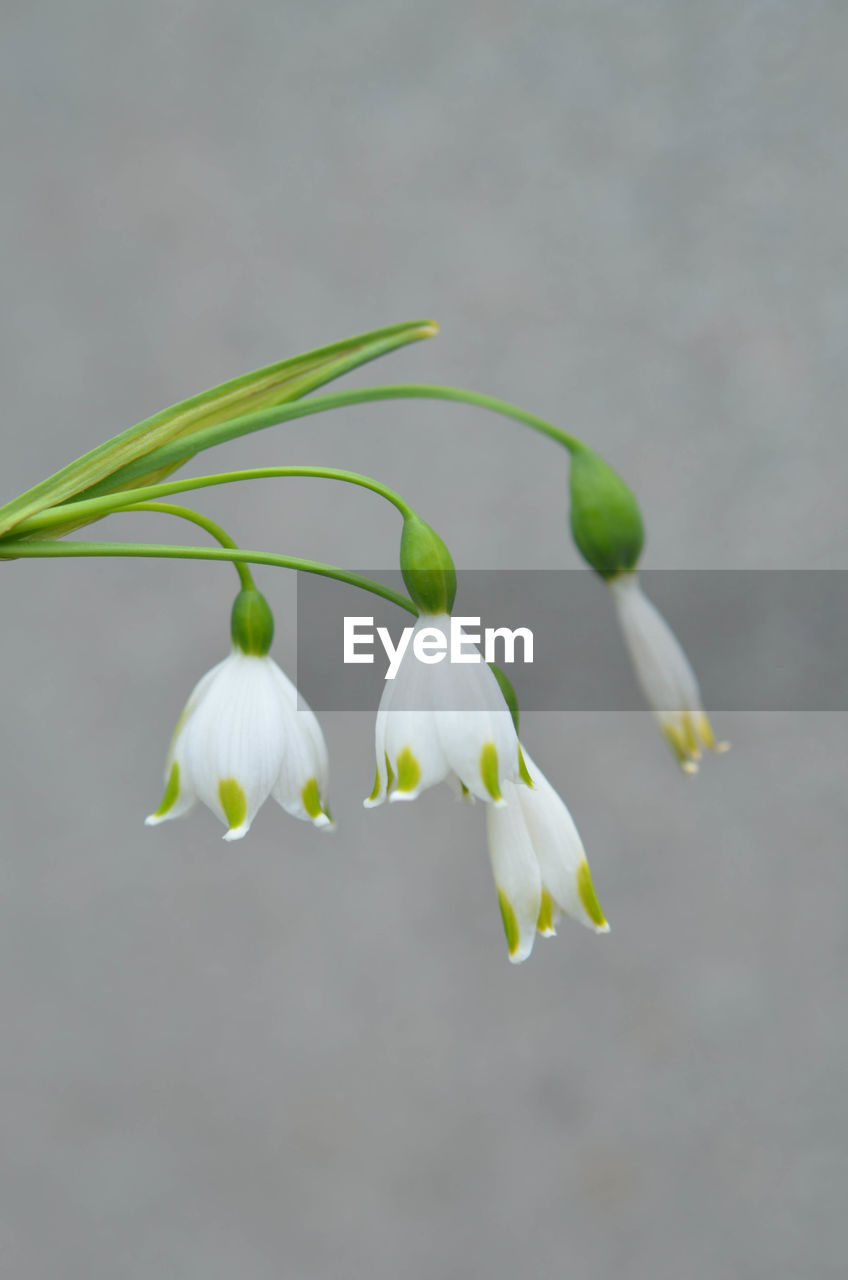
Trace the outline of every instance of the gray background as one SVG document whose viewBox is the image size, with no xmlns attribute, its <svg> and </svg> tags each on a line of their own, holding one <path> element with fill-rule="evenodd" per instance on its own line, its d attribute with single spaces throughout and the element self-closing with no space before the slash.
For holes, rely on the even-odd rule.
<svg viewBox="0 0 848 1280">
<path fill-rule="evenodd" d="M 226 567 L 78 561 L 3 566 L 0 912 L 0 1271 L 11 1277 L 227 1278 L 636 1277 L 842 1277 L 846 1257 L 845 716 L 724 714 L 717 727 L 735 746 L 692 782 L 681 777 L 643 714 L 528 715 L 524 740 L 573 807 L 613 931 L 601 940 L 572 925 L 516 970 L 507 964 L 478 811 L 459 809 L 442 788 L 409 805 L 367 814 L 359 803 L 372 781 L 370 716 L 326 715 L 339 832 L 329 840 L 267 807 L 244 844 L 227 848 L 208 812 L 151 832 L 140 821 L 159 799 L 164 747 L 188 689 L 225 650 L 234 577 Z M 6 0 L 0 51 L 3 485 L 7 498 L 135 419 L 245 369 L 376 325 L 433 314 L 443 333 L 356 379 L 460 382 L 531 407 L 590 439 L 631 481 L 649 521 L 646 563 L 657 568 L 838 568 L 846 565 L 846 74 L 848 12 L 842 3 L 632 2 L 228 3 Z M 482 413 L 443 406 L 382 405 L 294 425 L 219 451 L 220 464 L 325 463 L 368 469 L 404 492 L 470 567 L 575 567 L 566 531 L 565 460 L 544 440 Z M 245 544 L 375 566 L 395 564 L 397 515 L 370 495 L 293 482 L 198 500 Z M 294 584 L 269 571 L 260 578 L 278 612 L 277 658 L 294 666 Z M 114 537 L 178 537 L 165 519 L 125 517 L 101 528 Z"/>
</svg>

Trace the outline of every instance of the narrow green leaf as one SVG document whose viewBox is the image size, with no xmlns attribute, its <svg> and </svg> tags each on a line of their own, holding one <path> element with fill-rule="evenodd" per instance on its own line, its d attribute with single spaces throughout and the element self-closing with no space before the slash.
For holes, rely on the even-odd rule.
<svg viewBox="0 0 848 1280">
<path fill-rule="evenodd" d="M 432 321 L 414 321 L 376 330 L 276 363 L 227 382 L 181 402 L 125 430 L 0 508 L 0 537 L 30 515 L 73 498 L 111 490 L 107 480 L 120 469 L 138 461 L 157 448 L 191 436 L 195 432 L 237 416 L 292 401 L 362 365 L 401 346 L 438 333 L 438 326 Z M 177 462 L 136 476 L 125 485 L 117 482 L 114 489 L 131 488 L 158 482 L 181 465 Z"/>
</svg>

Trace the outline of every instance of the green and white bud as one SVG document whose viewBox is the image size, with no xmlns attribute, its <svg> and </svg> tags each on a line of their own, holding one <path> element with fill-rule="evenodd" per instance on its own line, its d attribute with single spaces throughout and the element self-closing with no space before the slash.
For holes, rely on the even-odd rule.
<svg viewBox="0 0 848 1280">
<path fill-rule="evenodd" d="M 457 589 L 455 566 L 447 546 L 435 530 L 414 513 L 404 519 L 400 550 L 400 566 L 404 582 L 412 600 L 423 614 L 450 614 Z"/>
<path fill-rule="evenodd" d="M 574 541 L 583 558 L 602 577 L 609 579 L 635 568 L 643 548 L 644 534 L 642 519 L 635 496 L 617 473 L 601 458 L 586 447 L 580 447 L 572 453 L 570 465 L 570 521 Z"/>
</svg>

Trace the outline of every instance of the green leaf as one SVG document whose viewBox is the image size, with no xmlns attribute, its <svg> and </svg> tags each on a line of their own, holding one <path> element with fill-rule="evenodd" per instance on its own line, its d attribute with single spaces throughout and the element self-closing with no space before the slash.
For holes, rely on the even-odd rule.
<svg viewBox="0 0 848 1280">
<path fill-rule="evenodd" d="M 109 479 L 117 472 L 160 447 L 181 439 L 187 442 L 195 432 L 240 415 L 288 403 L 374 359 L 411 342 L 437 334 L 438 326 L 432 321 L 414 321 L 376 330 L 285 360 L 244 375 L 181 402 L 125 430 L 0 508 L 0 538 L 21 521 L 44 509 L 81 496 L 132 488 L 155 483 L 175 471 L 186 459 L 133 476 L 131 481 L 109 485 Z M 55 527 L 50 536 L 58 536 Z"/>
</svg>

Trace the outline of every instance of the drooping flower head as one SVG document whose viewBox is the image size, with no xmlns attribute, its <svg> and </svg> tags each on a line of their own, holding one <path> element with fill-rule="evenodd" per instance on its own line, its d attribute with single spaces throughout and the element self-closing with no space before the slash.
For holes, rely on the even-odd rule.
<svg viewBox="0 0 848 1280">
<path fill-rule="evenodd" d="M 702 746 L 715 751 L 725 751 L 727 744 L 717 743 L 703 707 L 696 677 L 678 639 L 640 587 L 635 571 L 645 539 L 638 503 L 627 485 L 607 463 L 586 447 L 578 447 L 572 454 L 570 469 L 571 525 L 576 546 L 589 565 L 605 580 L 612 593 L 623 635 L 645 697 L 684 772 L 696 773 Z"/>
<path fill-rule="evenodd" d="M 401 572 L 419 613 L 394 679 L 386 681 L 378 710 L 375 730 L 376 776 L 373 791 L 365 803 L 368 808 L 386 800 L 412 800 L 427 788 L 443 780 L 452 780 L 475 798 L 501 805 L 503 784 L 520 776 L 520 756 L 516 731 L 497 681 L 479 651 L 450 615 L 456 592 L 456 573 L 449 550 L 436 531 L 412 511 L 405 516 L 400 549 Z"/>
<path fill-rule="evenodd" d="M 697 772 L 702 747 L 719 752 L 727 749 L 727 744 L 716 741 L 709 719 L 703 708 L 697 678 L 679 641 L 665 620 L 643 591 L 634 571 L 611 579 L 610 586 L 624 639 L 645 698 L 683 770 L 689 773 Z"/>
<path fill-rule="evenodd" d="M 365 803 L 368 808 L 388 800 L 411 800 L 436 783 L 455 777 L 462 788 L 481 800 L 503 805 L 503 785 L 520 777 L 521 768 L 517 734 L 497 681 L 475 646 L 464 637 L 462 647 L 466 661 L 450 661 L 451 640 L 461 631 L 447 613 L 423 615 L 417 620 L 395 679 L 386 683 L 377 714 L 375 737 L 377 764 L 374 789 Z M 442 657 L 436 663 L 420 659 L 429 646 Z"/>
<path fill-rule="evenodd" d="M 157 810 L 145 820 L 149 826 L 189 813 L 199 798 L 228 827 L 223 839 L 234 840 L 244 837 L 262 804 L 271 794 L 286 812 L 324 829 L 332 825 L 325 798 L 328 784 L 328 754 L 321 729 L 312 711 L 299 699 L 296 688 L 268 653 L 273 635 L 273 617 L 265 599 L 255 590 L 243 590 L 235 600 L 232 618 L 233 652 L 209 672 L 196 685 L 177 724 L 166 761 L 166 791 Z"/>
<path fill-rule="evenodd" d="M 489 853 L 511 962 L 520 963 L 531 954 L 536 933 L 552 937 L 562 916 L 572 917 L 600 934 L 610 930 L 597 898 L 581 840 L 568 808 L 525 750 L 523 757 L 532 785 L 504 785 L 504 807 L 487 806 L 486 813 Z"/>
</svg>

